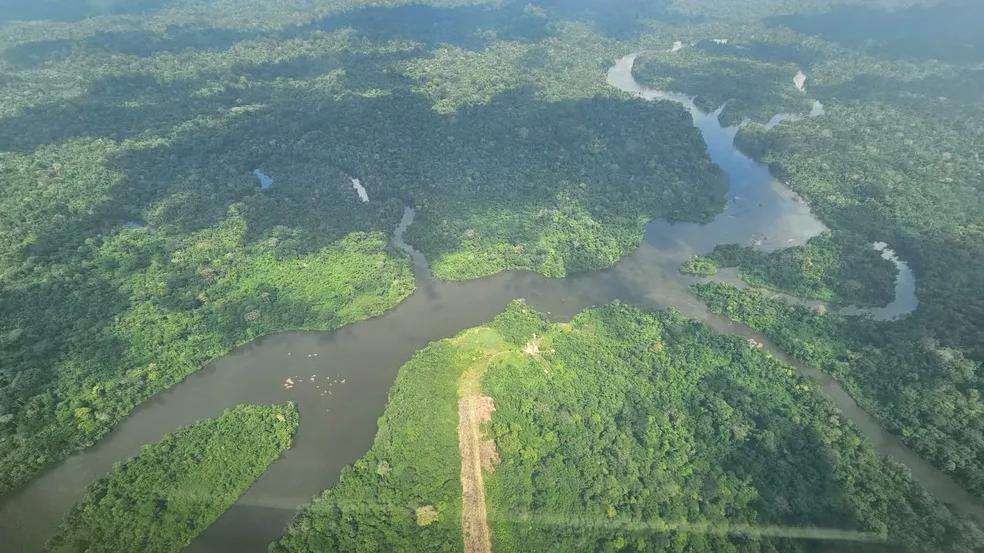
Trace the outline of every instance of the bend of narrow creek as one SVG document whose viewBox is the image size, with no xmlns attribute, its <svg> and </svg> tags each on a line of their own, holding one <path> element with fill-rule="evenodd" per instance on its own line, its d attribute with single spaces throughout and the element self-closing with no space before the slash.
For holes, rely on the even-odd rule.
<svg viewBox="0 0 984 553">
<path fill-rule="evenodd" d="M 984 509 L 974 498 L 887 433 L 831 378 L 790 358 L 756 332 L 710 313 L 687 287 L 695 280 L 680 274 L 677 267 L 692 255 L 710 251 L 716 244 L 736 242 L 774 249 L 798 245 L 826 229 L 805 203 L 770 175 L 769 170 L 733 148 L 736 129 L 722 127 L 715 113 L 703 113 L 685 96 L 645 89 L 634 80 L 631 72 L 635 54 L 618 60 L 608 73 L 610 85 L 648 100 L 678 101 L 690 112 L 705 141 L 709 155 L 727 174 L 731 185 L 725 210 L 708 224 L 652 222 L 639 249 L 610 269 L 553 280 L 531 273 L 513 272 L 465 282 L 442 282 L 432 279 L 424 258 L 403 241 L 403 231 L 412 223 L 413 210 L 406 210 L 393 242 L 412 256 L 417 283 L 416 293 L 386 314 L 329 332 L 288 332 L 260 338 L 215 361 L 140 406 L 99 443 L 66 459 L 0 503 L 0 536 L 7 551 L 37 551 L 88 484 L 109 471 L 115 463 L 137 454 L 142 445 L 158 441 L 164 434 L 240 403 L 296 402 L 302 419 L 293 444 L 238 501 L 188 547 L 187 551 L 230 552 L 265 551 L 268 543 L 280 536 L 298 508 L 336 481 L 343 467 L 357 460 L 370 446 L 398 368 L 427 343 L 488 321 L 515 298 L 523 298 L 555 320 L 566 320 L 584 308 L 618 299 L 649 308 L 672 307 L 720 332 L 754 338 L 777 357 L 818 382 L 831 401 L 859 428 L 876 450 L 908 466 L 918 483 L 959 512 L 984 520 Z M 288 390 L 283 384 L 288 377 L 296 383 Z"/>
</svg>

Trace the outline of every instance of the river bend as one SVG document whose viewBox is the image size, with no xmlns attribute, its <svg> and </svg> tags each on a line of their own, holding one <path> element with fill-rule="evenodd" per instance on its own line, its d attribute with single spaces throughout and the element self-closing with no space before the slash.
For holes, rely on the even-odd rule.
<svg viewBox="0 0 984 553">
<path fill-rule="evenodd" d="M 386 314 L 329 332 L 288 332 L 264 337 L 233 351 L 141 405 L 99 443 L 66 459 L 0 503 L 0 532 L 9 551 L 36 551 L 89 483 L 108 472 L 114 464 L 138 453 L 141 445 L 158 441 L 164 434 L 240 403 L 296 402 L 302 419 L 293 444 L 238 501 L 192 543 L 188 551 L 231 552 L 262 551 L 282 533 L 298 508 L 336 481 L 342 468 L 358 459 L 370 446 L 398 368 L 425 344 L 490 320 L 515 298 L 526 298 L 529 304 L 556 320 L 566 320 L 584 308 L 618 299 L 650 308 L 673 307 L 719 331 L 756 339 L 775 355 L 818 383 L 825 394 L 880 452 L 908 466 L 917 482 L 958 511 L 984 518 L 984 510 L 974 498 L 887 433 L 831 378 L 789 358 L 756 332 L 711 313 L 687 288 L 695 281 L 677 270 L 691 255 L 709 252 L 716 244 L 738 242 L 772 250 L 801 244 L 826 229 L 804 202 L 772 176 L 767 168 L 739 152 L 733 145 L 736 129 L 721 126 L 716 113 L 702 113 L 687 96 L 646 89 L 631 77 L 635 54 L 618 60 L 607 75 L 610 85 L 646 100 L 668 100 L 684 105 L 704 138 L 710 158 L 726 172 L 730 187 L 725 209 L 710 224 L 652 222 L 640 247 L 610 269 L 555 280 L 524 272 L 511 272 L 465 282 L 434 281 L 423 257 L 404 242 L 401 234 L 413 221 L 413 210 L 407 209 L 393 242 L 412 256 L 418 287 L 413 295 Z M 288 377 L 296 384 L 283 386 Z"/>
</svg>

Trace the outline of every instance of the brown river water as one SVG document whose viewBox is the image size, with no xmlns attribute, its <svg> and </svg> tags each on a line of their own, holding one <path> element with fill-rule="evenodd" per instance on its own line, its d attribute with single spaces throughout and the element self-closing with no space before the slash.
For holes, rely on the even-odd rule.
<svg viewBox="0 0 984 553">
<path fill-rule="evenodd" d="M 834 380 L 788 358 L 757 333 L 712 314 L 687 289 L 694 280 L 679 273 L 678 266 L 694 253 L 706 253 L 719 243 L 755 244 L 768 251 L 800 244 L 826 229 L 804 202 L 774 178 L 765 167 L 737 151 L 732 144 L 737 129 L 721 127 L 715 113 L 702 113 L 684 96 L 645 89 L 631 77 L 634 54 L 617 61 L 607 75 L 610 85 L 643 99 L 676 101 L 691 113 L 712 158 L 727 174 L 730 186 L 726 208 L 709 224 L 651 222 L 641 247 L 610 269 L 553 280 L 522 271 L 464 282 L 442 282 L 432 279 L 422 256 L 404 243 L 401 236 L 414 217 L 408 208 L 393 243 L 412 254 L 417 285 L 414 295 L 386 314 L 330 332 L 289 332 L 263 337 L 219 359 L 140 406 L 100 442 L 58 464 L 0 503 L 0 550 L 37 551 L 88 484 L 109 471 L 115 463 L 135 455 L 143 444 L 157 442 L 164 434 L 240 403 L 296 402 L 302 418 L 293 445 L 238 501 L 190 545 L 187 551 L 230 552 L 263 551 L 281 534 L 299 507 L 336 481 L 342 468 L 358 459 L 370 446 L 398 368 L 425 344 L 487 321 L 518 297 L 555 320 L 566 320 L 585 308 L 617 299 L 649 308 L 672 307 L 720 332 L 737 334 L 763 342 L 766 349 L 818 383 L 825 395 L 854 423 L 878 451 L 906 465 L 925 488 L 958 511 L 984 520 L 984 508 L 965 491 L 902 445 L 898 438 L 882 430 Z M 909 303 L 890 314 L 896 318 L 915 308 L 914 293 Z M 283 384 L 288 377 L 295 383 L 289 390 Z"/>
</svg>

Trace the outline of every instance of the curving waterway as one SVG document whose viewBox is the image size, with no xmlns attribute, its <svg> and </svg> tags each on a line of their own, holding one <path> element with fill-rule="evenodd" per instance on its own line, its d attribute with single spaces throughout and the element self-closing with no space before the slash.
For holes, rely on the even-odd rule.
<svg viewBox="0 0 984 553">
<path fill-rule="evenodd" d="M 879 321 L 890 321 L 899 319 L 913 312 L 918 306 L 915 276 L 907 262 L 902 260 L 883 242 L 876 242 L 872 245 L 874 251 L 879 252 L 882 258 L 893 263 L 896 269 L 893 300 L 883 306 L 858 306 L 854 305 L 840 306 L 825 301 L 805 299 L 781 292 L 771 291 L 771 296 L 792 304 L 798 304 L 816 310 L 850 316 L 864 316 Z M 741 289 L 749 286 L 740 277 L 738 268 L 721 268 L 710 280 L 731 285 Z"/>
<path fill-rule="evenodd" d="M 402 240 L 403 231 L 413 222 L 413 210 L 407 209 L 394 237 L 394 244 L 412 256 L 417 283 L 416 293 L 387 314 L 330 332 L 289 332 L 261 338 L 232 352 L 141 405 L 101 442 L 57 465 L 0 504 L 0 533 L 5 551 L 36 551 L 52 533 L 59 519 L 83 493 L 86 485 L 109 471 L 114 463 L 135 455 L 143 444 L 156 442 L 166 433 L 240 403 L 296 402 L 302 418 L 293 446 L 227 511 L 188 547 L 188 551 L 231 552 L 262 551 L 283 532 L 296 510 L 337 480 L 341 468 L 355 461 L 369 448 L 398 368 L 425 344 L 487 321 L 520 296 L 555 320 L 566 320 L 584 308 L 618 299 L 651 308 L 672 307 L 718 331 L 756 339 L 770 352 L 814 380 L 878 451 L 906 465 L 925 488 L 960 512 L 984 518 L 984 510 L 969 494 L 881 429 L 834 380 L 789 358 L 756 332 L 712 314 L 687 288 L 695 280 L 679 273 L 678 266 L 693 254 L 709 252 L 718 243 L 755 244 L 767 250 L 798 245 L 826 229 L 801 200 L 772 176 L 767 169 L 733 148 L 736 129 L 721 126 L 715 113 L 702 113 L 688 97 L 645 89 L 632 78 L 633 54 L 619 60 L 607 74 L 610 85 L 647 100 L 668 100 L 680 103 L 690 112 L 707 145 L 709 155 L 728 175 L 730 187 L 726 209 L 708 224 L 652 222 L 640 247 L 611 269 L 553 280 L 529 273 L 508 273 L 466 282 L 434 281 L 422 256 Z"/>
</svg>

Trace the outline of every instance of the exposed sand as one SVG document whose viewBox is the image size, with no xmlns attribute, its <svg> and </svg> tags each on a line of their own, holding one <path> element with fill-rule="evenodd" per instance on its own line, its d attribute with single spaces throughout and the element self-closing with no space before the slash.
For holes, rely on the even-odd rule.
<svg viewBox="0 0 984 553">
<path fill-rule="evenodd" d="M 499 458 L 494 441 L 482 437 L 481 425 L 491 420 L 495 407 L 492 398 L 482 395 L 481 382 L 487 368 L 497 353 L 487 350 L 485 358 L 478 361 L 460 375 L 458 386 L 459 399 L 458 406 L 459 421 L 458 426 L 459 451 L 461 458 L 462 514 L 462 531 L 465 553 L 491 553 L 492 547 L 485 497 L 483 470 L 492 473 Z"/>
<path fill-rule="evenodd" d="M 494 442 L 483 439 L 480 428 L 482 423 L 490 420 L 495 407 L 491 397 L 469 393 L 459 399 L 458 409 L 459 415 L 458 435 L 461 459 L 462 511 L 462 529 L 465 553 L 491 553 L 491 539 L 486 510 L 483 469 L 492 472 L 498 457 Z"/>
</svg>

